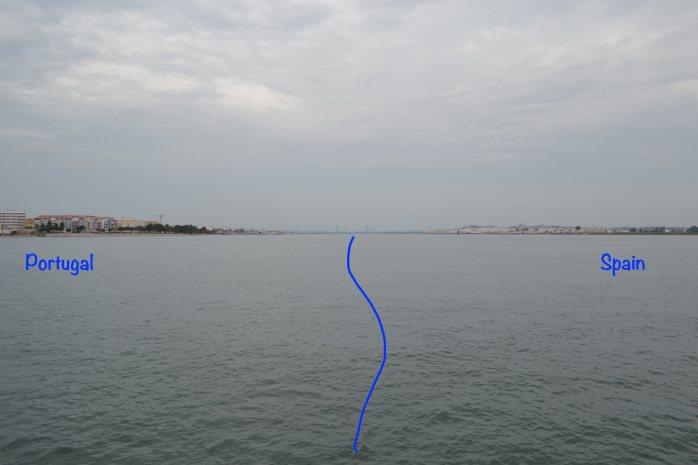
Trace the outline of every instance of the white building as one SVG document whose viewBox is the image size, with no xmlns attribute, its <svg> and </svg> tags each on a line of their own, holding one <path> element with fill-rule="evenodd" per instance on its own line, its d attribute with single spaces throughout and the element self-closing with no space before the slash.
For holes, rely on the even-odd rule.
<svg viewBox="0 0 698 465">
<path fill-rule="evenodd" d="M 26 219 L 26 215 L 24 212 L 14 211 L 0 211 L 0 229 L 7 231 L 14 231 L 21 230 L 25 228 Z"/>
<path fill-rule="evenodd" d="M 158 221 L 148 220 L 127 219 L 121 218 L 122 219 L 115 220 L 116 228 L 128 228 L 145 227 L 150 224 L 158 224 Z"/>
</svg>

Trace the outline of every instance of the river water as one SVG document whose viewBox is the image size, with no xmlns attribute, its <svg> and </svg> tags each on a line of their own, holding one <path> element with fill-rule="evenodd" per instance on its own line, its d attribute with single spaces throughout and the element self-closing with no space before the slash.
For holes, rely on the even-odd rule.
<svg viewBox="0 0 698 465">
<path fill-rule="evenodd" d="M 351 445 L 360 407 L 381 358 L 381 340 L 373 314 L 347 276 L 345 265 L 348 236 L 338 235 L 28 238 L 0 238 L 0 464 L 537 464 L 696 464 L 698 437 L 698 237 L 359 235 L 353 246 L 352 269 L 382 315 L 388 339 L 388 361 L 366 415 L 359 454 L 352 453 Z M 24 254 L 33 251 L 42 256 L 79 258 L 95 253 L 95 270 L 74 277 L 64 272 L 24 272 Z M 646 272 L 624 273 L 615 278 L 600 270 L 599 257 L 606 250 L 617 256 L 642 256 L 647 262 Z"/>
</svg>

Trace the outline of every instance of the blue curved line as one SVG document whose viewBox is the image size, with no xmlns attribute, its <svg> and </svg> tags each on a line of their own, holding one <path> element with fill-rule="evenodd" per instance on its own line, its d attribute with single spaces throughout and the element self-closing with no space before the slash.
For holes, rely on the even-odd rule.
<svg viewBox="0 0 698 465">
<path fill-rule="evenodd" d="M 353 442 L 352 448 L 355 454 L 359 452 L 357 445 L 359 439 L 364 417 L 368 404 L 386 363 L 387 357 L 387 340 L 383 324 L 380 315 L 373 303 L 352 272 L 350 264 L 351 250 L 355 238 L 353 235 L 348 244 L 346 264 L 348 273 L 355 285 L 368 303 L 374 314 L 381 332 L 383 345 L 382 361 L 364 401 L 359 418 Z"/>
</svg>

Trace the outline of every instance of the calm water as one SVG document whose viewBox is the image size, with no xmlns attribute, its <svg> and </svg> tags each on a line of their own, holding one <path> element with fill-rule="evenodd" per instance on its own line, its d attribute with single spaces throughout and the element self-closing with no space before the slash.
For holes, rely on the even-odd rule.
<svg viewBox="0 0 698 465">
<path fill-rule="evenodd" d="M 389 360 L 366 416 L 361 454 L 353 455 L 351 445 L 359 408 L 380 359 L 380 336 L 371 312 L 348 279 L 344 266 L 348 236 L 35 238 L 0 239 L 0 464 L 420 464 L 507 463 L 681 464 L 698 463 L 698 237 L 650 237 L 358 236 L 353 251 L 353 270 L 382 313 L 388 337 Z M 96 255 L 96 271 L 74 278 L 66 274 L 23 272 L 23 253 L 32 250 L 49 257 Z M 599 270 L 598 257 L 606 249 L 617 255 L 639 255 L 648 259 L 648 271 L 613 278 Z"/>
</svg>

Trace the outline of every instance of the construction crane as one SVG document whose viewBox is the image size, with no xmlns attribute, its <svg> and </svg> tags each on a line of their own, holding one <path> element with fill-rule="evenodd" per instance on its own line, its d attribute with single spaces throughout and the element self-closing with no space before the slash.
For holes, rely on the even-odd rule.
<svg viewBox="0 0 698 465">
<path fill-rule="evenodd" d="M 151 217 L 158 217 L 159 219 L 159 223 L 162 224 L 163 224 L 163 220 L 164 216 L 163 214 L 151 214 Z"/>
</svg>

